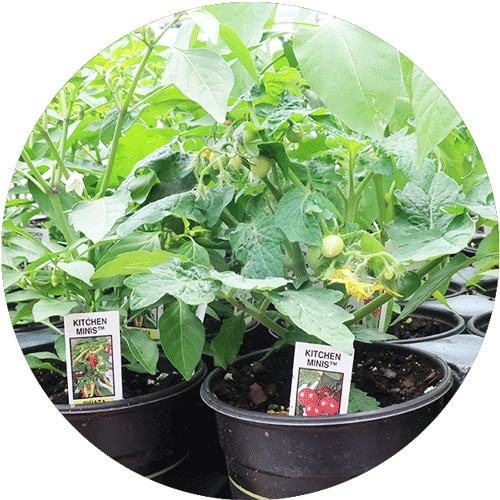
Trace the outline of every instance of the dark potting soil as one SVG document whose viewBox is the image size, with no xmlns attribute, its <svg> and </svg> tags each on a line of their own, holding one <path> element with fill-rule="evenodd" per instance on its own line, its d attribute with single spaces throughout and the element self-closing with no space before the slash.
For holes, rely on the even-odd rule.
<svg viewBox="0 0 500 500">
<path fill-rule="evenodd" d="M 410 317 L 399 322 L 391 326 L 387 329 L 387 333 L 394 335 L 401 340 L 407 340 L 425 337 L 438 334 L 443 331 L 442 326 L 438 321 L 433 320 L 420 317 L 416 317 L 410 316 Z M 397 319 L 397 315 L 395 313 L 392 319 L 393 321 Z"/>
<path fill-rule="evenodd" d="M 159 372 L 154 375 L 147 373 L 139 373 L 123 368 L 122 370 L 123 394 L 125 399 L 141 395 L 150 394 L 173 386 L 178 384 L 184 380 L 182 376 L 176 371 L 168 372 Z M 44 369 L 33 369 L 32 371 L 45 393 L 54 404 L 68 404 L 67 387 L 67 378 L 59 373 Z M 66 365 L 56 360 L 51 360 L 51 364 L 62 371 L 66 371 Z"/>
<path fill-rule="evenodd" d="M 412 354 L 407 356 L 389 351 L 369 356 L 362 348 L 358 348 L 355 353 L 352 378 L 355 387 L 365 392 L 379 402 L 381 407 L 386 407 L 413 399 L 423 394 L 430 388 L 438 384 L 441 379 L 441 373 L 423 364 Z M 291 386 L 293 355 L 292 351 L 282 350 L 265 359 L 243 366 L 238 369 L 232 366 L 228 368 L 227 373 L 215 393 L 220 400 L 234 407 L 265 413 L 271 410 L 276 412 L 288 410 Z"/>
</svg>

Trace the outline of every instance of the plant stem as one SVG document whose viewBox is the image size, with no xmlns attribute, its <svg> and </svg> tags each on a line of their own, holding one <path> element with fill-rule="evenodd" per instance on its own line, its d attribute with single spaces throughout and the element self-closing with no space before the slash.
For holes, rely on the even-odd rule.
<svg viewBox="0 0 500 500">
<path fill-rule="evenodd" d="M 240 298 L 236 298 L 229 294 L 223 293 L 224 298 L 234 306 L 238 309 L 242 311 L 247 313 L 255 319 L 260 323 L 268 328 L 279 336 L 284 337 L 288 334 L 287 330 L 279 325 L 271 319 L 263 312 L 244 299 Z"/>
<path fill-rule="evenodd" d="M 233 228 L 238 226 L 239 225 L 239 221 L 231 214 L 227 208 L 224 208 L 221 214 L 221 216 L 228 227 Z"/>
<path fill-rule="evenodd" d="M 28 166 L 32 175 L 36 180 L 40 187 L 43 192 L 47 194 L 51 191 L 49 184 L 47 183 L 33 163 L 31 159 L 24 148 L 21 155 L 25 162 Z"/>
<path fill-rule="evenodd" d="M 354 177 L 355 157 L 349 153 L 348 171 L 349 177 L 349 193 L 345 200 L 346 204 L 345 217 L 345 222 L 350 223 L 354 222 L 355 211 L 356 205 L 357 197 L 354 184 Z"/>
<path fill-rule="evenodd" d="M 51 152 L 54 156 L 58 166 L 64 175 L 66 179 L 70 176 L 65 166 L 62 158 L 59 153 L 48 132 L 45 128 L 37 124 L 35 127 L 36 129 L 42 136 L 46 142 Z M 53 176 L 52 182 L 53 181 L 52 185 L 53 187 L 56 180 Z"/>
</svg>

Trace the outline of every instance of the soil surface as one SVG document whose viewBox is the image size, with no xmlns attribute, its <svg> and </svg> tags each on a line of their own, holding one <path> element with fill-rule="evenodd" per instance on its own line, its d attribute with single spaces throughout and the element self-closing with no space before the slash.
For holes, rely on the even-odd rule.
<svg viewBox="0 0 500 500">
<path fill-rule="evenodd" d="M 412 354 L 405 356 L 389 350 L 376 355 L 368 355 L 362 347 L 356 349 L 352 379 L 355 386 L 377 400 L 382 408 L 413 399 L 423 394 L 429 388 L 437 385 L 442 377 L 439 372 L 423 364 Z M 284 349 L 266 359 L 236 368 L 231 366 L 215 393 L 220 400 L 234 407 L 265 413 L 271 410 L 277 412 L 288 410 L 292 376 L 293 350 Z"/>
<path fill-rule="evenodd" d="M 153 376 L 148 373 L 139 373 L 133 372 L 127 369 L 122 369 L 123 391 L 124 398 L 128 398 L 148 394 L 171 387 L 183 381 L 183 377 L 177 372 L 159 372 Z M 67 378 L 58 373 L 50 371 L 46 369 L 33 369 L 32 372 L 46 394 L 54 404 L 68 404 L 67 387 Z M 66 371 L 66 365 L 56 360 L 51 360 L 51 364 L 62 371 Z"/>
<path fill-rule="evenodd" d="M 420 317 L 416 317 L 410 316 L 410 317 L 399 322 L 391 326 L 387 329 L 387 333 L 394 335 L 401 340 L 407 340 L 426 337 L 444 332 L 443 326 L 440 322 L 433 320 Z M 393 315 L 392 321 L 397 320 L 397 315 Z"/>
</svg>

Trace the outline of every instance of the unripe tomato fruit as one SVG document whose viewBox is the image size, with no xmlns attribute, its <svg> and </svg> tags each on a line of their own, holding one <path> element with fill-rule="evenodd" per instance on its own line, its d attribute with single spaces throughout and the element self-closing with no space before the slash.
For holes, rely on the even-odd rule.
<svg viewBox="0 0 500 500">
<path fill-rule="evenodd" d="M 391 280 L 393 278 L 394 274 L 392 270 L 391 269 L 387 269 L 384 273 L 384 278 L 387 280 Z"/>
<path fill-rule="evenodd" d="M 238 155 L 234 155 L 230 160 L 231 166 L 237 170 L 242 166 L 242 157 Z"/>
<path fill-rule="evenodd" d="M 323 238 L 323 242 L 321 248 L 321 252 L 324 256 L 328 258 L 332 258 L 339 255 L 343 251 L 344 245 L 342 238 L 337 235 L 329 235 Z"/>
<path fill-rule="evenodd" d="M 287 131 L 286 136 L 289 142 L 294 143 L 298 143 L 302 141 L 304 134 L 302 127 L 296 126 L 290 126 Z"/>
<path fill-rule="evenodd" d="M 256 140 L 259 136 L 257 132 L 253 130 L 245 129 L 243 132 L 243 142 L 248 143 L 246 142 L 250 142 Z"/>
<path fill-rule="evenodd" d="M 305 259 L 306 263 L 311 269 L 315 270 L 319 263 L 319 261 L 322 255 L 321 248 L 322 247 L 316 246 L 312 246 L 308 248 Z"/>
<path fill-rule="evenodd" d="M 259 155 L 251 159 L 250 163 L 251 167 L 251 171 L 254 176 L 258 179 L 262 179 L 267 175 L 271 168 L 274 160 L 265 156 L 266 155 L 259 154 Z"/>
</svg>

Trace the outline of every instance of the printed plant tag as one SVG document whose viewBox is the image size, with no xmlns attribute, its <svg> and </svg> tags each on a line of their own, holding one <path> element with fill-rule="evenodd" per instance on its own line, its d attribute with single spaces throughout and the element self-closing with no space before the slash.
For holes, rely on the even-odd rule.
<svg viewBox="0 0 500 500">
<path fill-rule="evenodd" d="M 331 346 L 297 342 L 295 348 L 291 390 L 289 414 L 294 415 L 313 416 L 343 414 L 347 413 L 349 400 L 353 361 L 353 357 Z"/>
<path fill-rule="evenodd" d="M 98 403 L 122 399 L 121 355 L 119 311 L 114 311 L 73 314 L 65 316 L 65 333 L 69 405 L 77 404 Z"/>
</svg>

